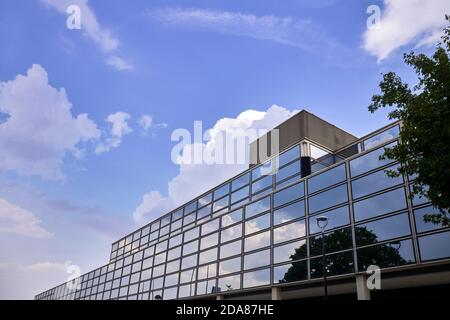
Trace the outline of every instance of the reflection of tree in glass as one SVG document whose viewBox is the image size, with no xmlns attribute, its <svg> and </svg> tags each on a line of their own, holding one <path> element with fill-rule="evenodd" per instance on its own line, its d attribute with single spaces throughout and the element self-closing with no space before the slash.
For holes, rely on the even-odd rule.
<svg viewBox="0 0 450 320">
<path fill-rule="evenodd" d="M 363 249 L 358 251 L 359 263 L 360 270 L 365 270 L 368 266 L 372 264 L 384 267 L 404 264 L 408 262 L 400 256 L 399 250 L 401 245 L 398 241 L 396 246 L 392 244 L 384 244 Z M 290 256 L 290 260 L 294 261 L 286 272 L 283 278 L 278 280 L 281 283 L 303 280 L 307 278 L 307 265 L 306 261 L 295 261 L 301 259 L 306 258 L 307 250 L 306 244 L 295 249 L 295 253 Z M 353 252 L 343 252 L 345 253 L 330 255 L 326 257 L 328 275 L 345 274 L 343 273 L 353 272 Z M 351 229 L 345 228 L 325 235 L 325 246 L 327 252 L 334 252 L 351 248 L 352 242 Z M 357 238 L 365 244 L 372 243 L 376 243 L 377 236 L 365 228 L 355 228 Z M 311 277 L 322 277 L 322 259 L 320 256 L 311 260 Z M 322 249 L 322 241 L 320 236 L 310 238 L 310 249 L 311 255 L 321 255 Z"/>
</svg>

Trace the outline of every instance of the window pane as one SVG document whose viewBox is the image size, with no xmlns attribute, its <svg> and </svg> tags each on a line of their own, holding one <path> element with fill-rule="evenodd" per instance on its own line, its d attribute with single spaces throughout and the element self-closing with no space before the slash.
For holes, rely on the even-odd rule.
<svg viewBox="0 0 450 320">
<path fill-rule="evenodd" d="M 358 267 L 360 271 L 365 271 L 371 265 L 376 265 L 382 268 L 404 265 L 415 262 L 412 240 L 404 240 L 378 245 L 372 246 L 360 249 L 357 251 L 358 261 Z"/>
<path fill-rule="evenodd" d="M 367 150 L 378 146 L 386 142 L 399 137 L 399 126 L 395 126 L 379 134 L 364 141 L 364 149 Z"/>
<path fill-rule="evenodd" d="M 431 222 L 426 222 L 424 221 L 424 217 L 425 215 L 440 214 L 440 211 L 436 208 L 434 208 L 431 206 L 419 209 L 415 209 L 414 212 L 417 232 L 423 232 L 437 229 L 442 228 L 442 224 L 435 224 Z"/>
<path fill-rule="evenodd" d="M 261 177 L 265 176 L 269 176 L 270 177 L 272 173 L 272 163 L 270 160 L 252 170 L 252 181 L 254 181 Z"/>
<path fill-rule="evenodd" d="M 241 283 L 241 275 L 239 274 L 237 275 L 230 276 L 226 277 L 223 277 L 218 279 L 218 288 L 221 292 L 234 290 L 242 288 L 241 287 L 240 281 Z"/>
<path fill-rule="evenodd" d="M 225 229 L 221 231 L 221 243 L 222 243 L 238 238 L 242 236 L 242 224 L 239 224 L 232 227 Z"/>
<path fill-rule="evenodd" d="M 172 220 L 175 221 L 181 218 L 183 214 L 183 210 L 181 209 L 179 209 L 173 213 L 172 216 Z"/>
<path fill-rule="evenodd" d="M 335 184 L 339 182 L 344 181 L 346 178 L 345 166 L 341 164 L 340 166 L 333 168 L 309 179 L 308 182 L 308 191 L 310 194 L 314 192 Z"/>
<path fill-rule="evenodd" d="M 300 161 L 297 161 L 287 166 L 280 169 L 278 171 L 276 174 L 276 182 L 282 181 L 283 180 L 294 175 L 298 175 L 300 172 Z"/>
<path fill-rule="evenodd" d="M 352 251 L 347 251 L 349 252 L 340 253 L 326 256 L 326 264 L 327 276 L 330 276 L 342 274 L 353 273 L 354 269 L 353 255 Z M 310 263 L 311 271 L 311 277 L 314 278 L 322 277 L 323 275 L 322 257 L 319 258 L 311 259 Z"/>
<path fill-rule="evenodd" d="M 355 227 L 356 241 L 357 245 L 360 246 L 372 244 L 386 240 L 404 236 L 411 234 L 409 220 L 407 213 L 402 214 L 375 221 Z"/>
<path fill-rule="evenodd" d="M 297 184 L 287 188 L 274 194 L 274 207 L 277 207 L 281 205 L 302 197 L 304 196 L 304 182 Z"/>
<path fill-rule="evenodd" d="M 307 261 L 298 261 L 291 264 L 287 264 L 280 266 L 274 267 L 274 279 L 273 283 L 284 283 L 303 280 L 306 280 L 308 275 L 307 265 Z"/>
<path fill-rule="evenodd" d="M 183 248 L 183 256 L 188 255 L 197 251 L 198 251 L 198 240 L 191 242 L 184 245 Z"/>
<path fill-rule="evenodd" d="M 210 204 L 198 210 L 197 217 L 197 219 L 199 219 L 208 215 L 212 212 L 212 205 Z"/>
<path fill-rule="evenodd" d="M 168 255 L 167 259 L 170 260 L 177 258 L 179 258 L 181 255 L 181 246 L 177 247 L 168 251 Z"/>
<path fill-rule="evenodd" d="M 183 225 L 186 226 L 195 221 L 195 213 L 195 212 L 188 215 L 186 215 L 183 219 Z"/>
<path fill-rule="evenodd" d="M 328 211 L 319 216 L 324 216 L 328 217 L 328 223 L 325 231 L 333 229 L 340 226 L 346 225 L 350 223 L 349 210 L 349 206 L 346 206 Z M 320 215 L 316 215 L 309 218 L 310 235 L 321 232 L 321 230 L 317 224 L 317 217 Z"/>
<path fill-rule="evenodd" d="M 404 209 L 407 207 L 406 200 L 404 189 L 400 188 L 365 200 L 359 201 L 354 203 L 354 212 L 355 220 L 358 221 L 370 218 L 387 213 Z"/>
<path fill-rule="evenodd" d="M 219 274 L 221 275 L 230 273 L 237 272 L 241 270 L 241 257 L 231 259 L 222 261 L 219 264 Z"/>
<path fill-rule="evenodd" d="M 175 285 L 179 284 L 178 283 L 178 279 L 179 275 L 178 273 L 176 274 L 170 275 L 165 277 L 165 279 L 164 286 L 167 287 Z"/>
<path fill-rule="evenodd" d="M 176 260 L 175 260 L 169 263 L 167 263 L 166 268 L 166 273 L 170 273 L 174 272 L 179 271 L 180 267 L 180 259 Z"/>
<path fill-rule="evenodd" d="M 270 231 L 266 231 L 246 238 L 245 241 L 245 251 L 249 251 L 258 249 L 264 247 L 269 246 L 270 244 Z"/>
<path fill-rule="evenodd" d="M 215 279 L 211 279 L 211 280 L 199 282 L 197 284 L 197 289 L 196 294 L 199 295 L 214 293 L 213 291 L 215 286 L 216 286 L 216 281 Z"/>
<path fill-rule="evenodd" d="M 224 196 L 229 193 L 229 185 L 228 183 L 224 185 L 215 190 L 214 191 L 214 198 L 215 200 L 220 198 Z"/>
<path fill-rule="evenodd" d="M 197 227 L 195 228 L 185 232 L 184 235 L 184 242 L 187 242 L 194 239 L 199 237 L 199 227 Z"/>
<path fill-rule="evenodd" d="M 249 182 L 249 173 L 247 173 L 237 178 L 232 181 L 232 189 L 233 191 L 236 190 L 241 187 L 248 184 Z"/>
<path fill-rule="evenodd" d="M 212 263 L 198 268 L 198 279 L 204 279 L 214 277 L 217 275 L 217 265 L 216 263 Z"/>
<path fill-rule="evenodd" d="M 306 240 L 302 240 L 291 243 L 280 246 L 274 247 L 273 252 L 273 263 L 278 263 L 292 260 L 292 261 L 300 259 L 305 258 L 307 253 Z"/>
<path fill-rule="evenodd" d="M 238 240 L 225 245 L 222 245 L 220 248 L 220 258 L 226 258 L 234 255 L 241 254 L 242 250 L 242 240 Z"/>
<path fill-rule="evenodd" d="M 242 220 L 243 216 L 243 209 L 241 208 L 231 213 L 227 214 L 222 217 L 222 227 L 225 227 L 233 224 L 238 222 Z"/>
<path fill-rule="evenodd" d="M 215 219 L 210 222 L 206 223 L 201 226 L 201 235 L 205 235 L 218 230 L 219 228 L 219 219 Z"/>
<path fill-rule="evenodd" d="M 281 166 L 282 166 L 300 157 L 300 150 L 299 146 L 296 146 L 286 151 L 279 155 L 278 160 L 278 165 Z"/>
<path fill-rule="evenodd" d="M 232 204 L 237 202 L 249 196 L 249 186 L 247 186 L 237 191 L 232 193 L 231 196 L 231 202 Z"/>
<path fill-rule="evenodd" d="M 347 185 L 343 185 L 339 186 L 311 197 L 308 199 L 309 205 L 309 209 L 310 213 L 313 213 L 348 201 L 347 192 Z"/>
<path fill-rule="evenodd" d="M 377 149 L 357 158 L 350 161 L 350 170 L 352 176 L 356 176 L 363 173 L 392 162 L 393 161 L 388 159 L 380 160 L 380 156 L 384 155 L 384 149 L 387 148 L 392 147 L 397 144 L 395 142 L 384 147 Z"/>
<path fill-rule="evenodd" d="M 270 251 L 268 248 L 267 250 L 259 251 L 254 253 L 248 254 L 244 256 L 244 270 L 246 270 L 265 266 L 270 264 Z"/>
<path fill-rule="evenodd" d="M 431 260 L 442 259 L 450 257 L 450 232 L 445 232 L 441 233 L 435 234 L 429 236 L 419 237 L 419 245 L 421 257 L 423 261 L 427 261 Z"/>
<path fill-rule="evenodd" d="M 325 240 L 324 238 L 325 245 L 325 249 L 326 253 L 341 251 L 352 247 L 352 234 L 350 228 L 344 228 L 325 234 Z M 310 244 L 310 255 L 313 256 L 318 255 L 322 255 L 322 238 L 321 234 L 316 236 L 310 237 L 309 246 Z"/>
<path fill-rule="evenodd" d="M 392 178 L 387 176 L 385 170 L 381 170 L 364 177 L 352 181 L 352 186 L 353 198 L 357 198 L 363 196 L 376 192 L 380 190 L 386 189 L 404 182 L 402 176 Z M 391 170 L 396 171 L 400 166 L 396 165 L 388 168 L 386 170 Z"/>
<path fill-rule="evenodd" d="M 301 220 L 293 223 L 290 223 L 274 229 L 273 234 L 274 232 L 274 243 L 278 243 L 286 241 L 292 240 L 306 236 L 306 233 L 305 220 Z"/>
<path fill-rule="evenodd" d="M 197 264 L 197 254 L 195 254 L 190 256 L 182 258 L 182 269 L 185 269 L 196 266 Z"/>
<path fill-rule="evenodd" d="M 257 181 L 252 184 L 252 194 L 255 194 L 260 191 L 266 188 L 271 187 L 272 187 L 272 176 L 266 176 L 266 177 L 261 179 Z"/>
<path fill-rule="evenodd" d="M 261 231 L 270 227 L 270 217 L 269 213 L 268 213 L 253 219 L 245 221 L 245 235 L 246 235 Z"/>
<path fill-rule="evenodd" d="M 217 247 L 206 251 L 201 252 L 200 255 L 199 263 L 202 264 L 203 264 L 218 260 L 217 259 Z"/>
<path fill-rule="evenodd" d="M 214 233 L 201 239 L 201 250 L 214 246 L 218 244 L 218 233 Z"/>
<path fill-rule="evenodd" d="M 267 269 L 259 270 L 257 271 L 244 273 L 243 283 L 243 287 L 246 288 L 265 285 L 270 284 L 270 270 L 269 268 Z"/>
<path fill-rule="evenodd" d="M 211 192 L 209 193 L 198 200 L 199 204 L 199 207 L 203 207 L 204 205 L 209 204 L 212 200 L 212 194 Z"/>
<path fill-rule="evenodd" d="M 176 299 L 177 297 L 177 292 L 178 288 L 176 287 L 173 288 L 165 289 L 163 298 L 166 300 Z"/>
<path fill-rule="evenodd" d="M 194 201 L 190 203 L 185 206 L 185 211 L 184 209 L 185 214 L 189 213 L 197 209 L 197 201 Z"/>
<path fill-rule="evenodd" d="M 304 201 L 299 201 L 287 206 L 286 206 L 274 211 L 274 225 L 275 225 L 287 222 L 291 220 L 299 218 L 304 216 L 305 212 Z"/>
<path fill-rule="evenodd" d="M 270 197 L 267 197 L 252 203 L 246 206 L 245 210 L 245 214 L 246 218 L 248 218 L 257 214 L 270 210 Z"/>
<path fill-rule="evenodd" d="M 214 212 L 219 211 L 227 207 L 228 207 L 229 203 L 229 196 L 226 196 L 226 197 L 219 199 L 218 200 L 214 202 L 213 206 L 213 210 Z"/>
</svg>

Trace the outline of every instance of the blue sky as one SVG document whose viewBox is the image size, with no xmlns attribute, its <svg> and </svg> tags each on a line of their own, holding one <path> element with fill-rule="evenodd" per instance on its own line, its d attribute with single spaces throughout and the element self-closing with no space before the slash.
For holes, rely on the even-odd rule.
<svg viewBox="0 0 450 320">
<path fill-rule="evenodd" d="M 402 53 L 413 49 L 430 53 L 444 23 L 443 16 L 450 11 L 449 1 L 401 0 L 368 1 L 318 0 L 255 1 L 176 1 L 2 0 L 0 6 L 0 150 L 4 158 L 0 163 L 0 298 L 32 298 L 36 293 L 66 280 L 66 268 L 68 261 L 81 267 L 83 272 L 106 263 L 111 242 L 195 194 L 241 170 L 242 166 L 198 166 L 182 169 L 171 161 L 171 134 L 177 127 L 192 130 L 194 121 L 201 120 L 204 128 L 253 127 L 271 127 L 303 108 L 359 137 L 388 123 L 385 112 L 370 114 L 367 108 L 381 78 L 381 73 L 394 70 L 411 83 L 415 78 L 402 61 Z M 70 3 L 81 6 L 81 30 L 69 30 L 66 26 L 67 15 L 64 10 Z M 381 11 L 381 27 L 367 30 L 368 5 L 378 5 Z M 200 177 L 188 193 L 181 196 L 193 176 Z"/>
</svg>

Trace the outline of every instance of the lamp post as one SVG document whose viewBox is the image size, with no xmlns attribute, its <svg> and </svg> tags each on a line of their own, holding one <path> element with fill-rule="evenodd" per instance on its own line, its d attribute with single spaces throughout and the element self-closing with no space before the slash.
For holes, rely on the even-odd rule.
<svg viewBox="0 0 450 320">
<path fill-rule="evenodd" d="M 326 263 L 325 248 L 325 244 L 324 231 L 328 223 L 328 217 L 324 216 L 320 216 L 316 218 L 317 222 L 317 226 L 321 229 L 322 241 L 322 265 L 323 269 L 324 289 L 324 299 L 327 300 L 328 296 L 327 284 Z"/>
</svg>

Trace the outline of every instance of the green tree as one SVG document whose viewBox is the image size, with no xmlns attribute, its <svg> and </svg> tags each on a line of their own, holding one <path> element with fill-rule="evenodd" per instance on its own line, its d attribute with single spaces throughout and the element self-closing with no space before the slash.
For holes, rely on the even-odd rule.
<svg viewBox="0 0 450 320">
<path fill-rule="evenodd" d="M 412 196 L 426 196 L 438 210 L 439 214 L 425 214 L 424 221 L 448 226 L 450 221 L 448 214 L 450 207 L 450 58 L 450 16 L 446 15 L 446 19 L 449 24 L 444 30 L 442 41 L 436 47 L 434 54 L 430 57 L 424 54 L 416 54 L 412 52 L 404 55 L 404 62 L 413 68 L 418 78 L 418 83 L 412 88 L 393 72 L 385 73 L 380 84 L 381 94 L 372 96 L 372 102 L 368 109 L 372 113 L 381 108 L 392 107 L 393 109 L 389 114 L 389 119 L 402 120 L 402 129 L 400 135 L 401 143 L 391 149 L 386 149 L 383 158 L 395 159 L 403 165 L 396 171 L 390 171 L 387 175 L 396 176 L 403 174 L 415 177 L 415 181 L 412 184 Z"/>
</svg>

